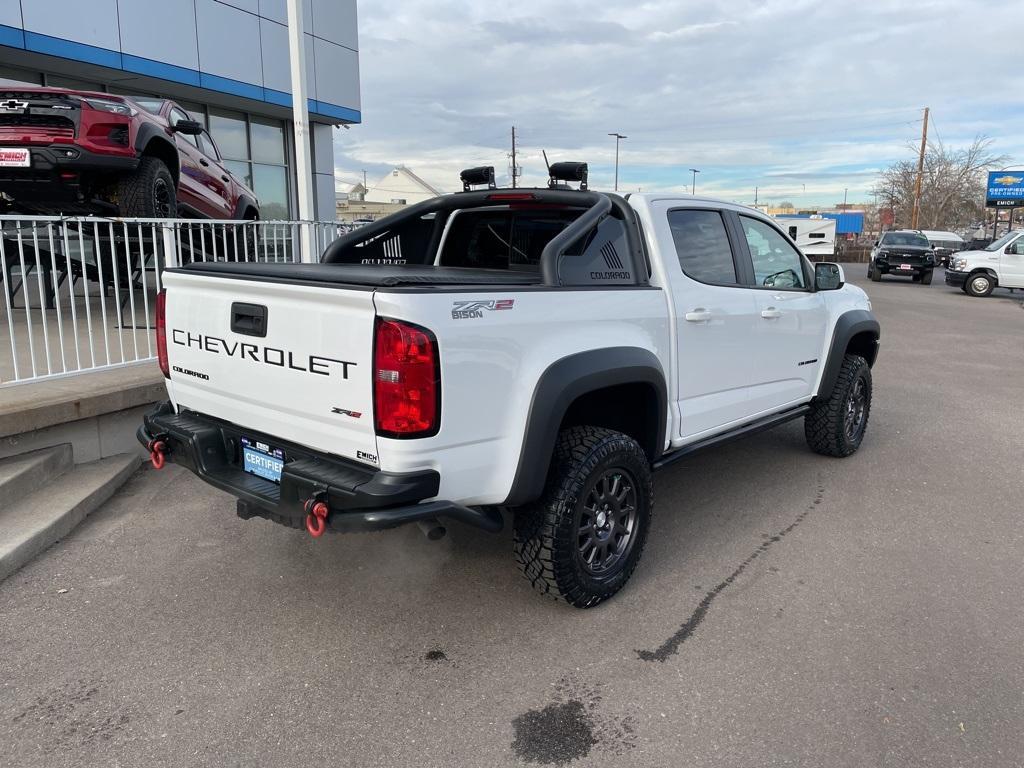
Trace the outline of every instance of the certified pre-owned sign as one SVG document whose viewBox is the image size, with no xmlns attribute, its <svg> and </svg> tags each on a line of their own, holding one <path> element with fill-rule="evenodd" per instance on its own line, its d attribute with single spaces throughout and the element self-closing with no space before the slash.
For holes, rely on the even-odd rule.
<svg viewBox="0 0 1024 768">
<path fill-rule="evenodd" d="M 1020 171 L 1007 171 L 989 172 L 986 196 L 986 207 L 1024 207 L 1024 170 Z"/>
</svg>

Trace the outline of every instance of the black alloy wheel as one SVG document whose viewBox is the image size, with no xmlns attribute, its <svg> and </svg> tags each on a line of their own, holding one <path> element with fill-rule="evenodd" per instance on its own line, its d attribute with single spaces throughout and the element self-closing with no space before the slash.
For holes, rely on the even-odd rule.
<svg viewBox="0 0 1024 768">
<path fill-rule="evenodd" d="M 595 480 L 578 512 L 577 519 L 577 541 L 580 564 L 591 575 L 600 576 L 614 570 L 622 559 L 628 556 L 635 540 L 637 512 L 636 482 L 630 473 L 623 468 L 615 467 L 607 470 Z"/>
</svg>

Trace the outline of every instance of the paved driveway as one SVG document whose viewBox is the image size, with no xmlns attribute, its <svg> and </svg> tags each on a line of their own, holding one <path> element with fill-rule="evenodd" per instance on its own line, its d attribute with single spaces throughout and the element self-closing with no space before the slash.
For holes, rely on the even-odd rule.
<svg viewBox="0 0 1024 768">
<path fill-rule="evenodd" d="M 608 766 L 1015 766 L 1024 763 L 1024 545 L 1021 504 L 1024 421 L 1024 298 L 1001 291 L 987 300 L 971 299 L 937 281 L 929 288 L 895 280 L 868 284 L 859 265 L 849 275 L 870 292 L 884 331 L 869 432 L 860 454 L 838 462 L 808 452 L 798 423 L 692 457 L 656 476 L 657 513 L 648 549 L 631 585 L 608 605 L 583 613 L 536 597 L 514 569 L 509 532 L 495 536 L 457 528 L 441 543 L 429 543 L 417 529 L 316 540 L 265 522 L 237 520 L 232 500 L 178 469 L 142 472 L 74 534 L 0 586 L 0 766 L 509 766 L 526 764 Z"/>
</svg>

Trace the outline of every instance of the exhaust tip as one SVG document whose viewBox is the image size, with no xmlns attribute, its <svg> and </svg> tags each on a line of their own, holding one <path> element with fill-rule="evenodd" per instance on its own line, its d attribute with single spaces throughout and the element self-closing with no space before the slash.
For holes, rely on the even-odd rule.
<svg viewBox="0 0 1024 768">
<path fill-rule="evenodd" d="M 442 539 L 446 534 L 446 528 L 435 518 L 417 521 L 417 525 L 429 541 L 436 541 Z"/>
</svg>

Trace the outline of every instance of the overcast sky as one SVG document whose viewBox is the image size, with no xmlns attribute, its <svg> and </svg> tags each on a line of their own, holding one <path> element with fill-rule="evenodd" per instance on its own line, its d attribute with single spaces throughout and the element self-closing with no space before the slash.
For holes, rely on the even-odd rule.
<svg viewBox="0 0 1024 768">
<path fill-rule="evenodd" d="M 760 202 L 841 203 L 845 187 L 852 202 L 868 199 L 877 169 L 914 153 L 907 145 L 919 140 L 923 106 L 932 107 L 931 133 L 950 145 L 964 144 L 981 132 L 996 139 L 995 150 L 1024 163 L 1024 74 L 1020 51 L 1024 22 L 1024 1 L 945 0 L 833 2 L 804 0 L 732 0 L 728 2 L 577 0 L 372 0 L 359 3 L 362 124 L 335 133 L 339 188 L 346 189 L 367 170 L 371 183 L 395 164 L 404 164 L 444 191 L 456 191 L 460 168 L 491 163 L 507 181 L 510 126 L 517 126 L 527 184 L 543 183 L 542 148 L 551 160 L 588 160 L 593 187 L 612 188 L 615 130 L 626 135 L 620 160 L 620 191 L 689 188 L 691 167 L 698 168 L 697 191 L 750 203 L 758 186 Z"/>
</svg>

